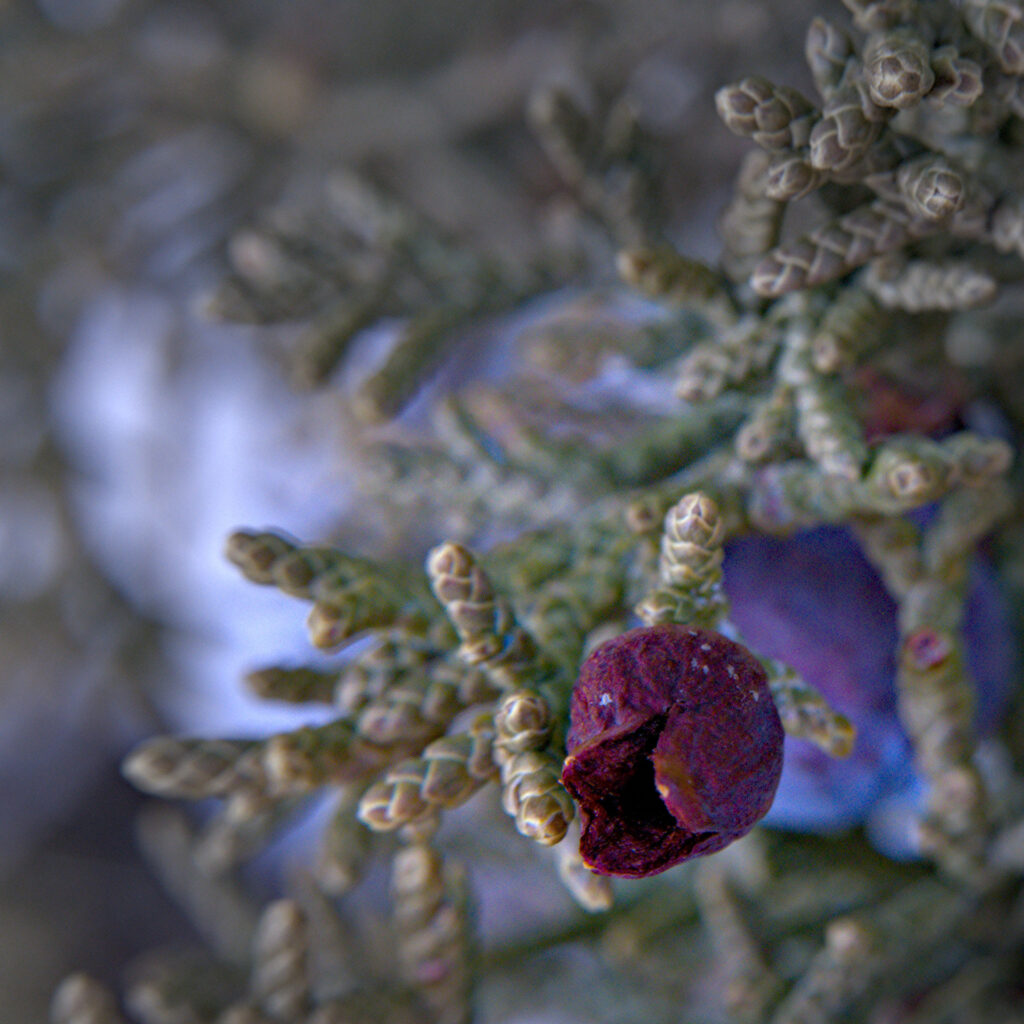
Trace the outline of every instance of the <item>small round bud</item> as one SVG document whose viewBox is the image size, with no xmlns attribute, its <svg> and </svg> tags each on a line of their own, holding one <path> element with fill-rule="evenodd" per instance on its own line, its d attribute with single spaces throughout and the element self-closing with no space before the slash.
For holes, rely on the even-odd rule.
<svg viewBox="0 0 1024 1024">
<path fill-rule="evenodd" d="M 965 199 L 966 187 L 962 176 L 942 157 L 928 156 L 921 159 L 910 161 L 900 167 L 897 177 L 899 188 L 906 199 L 912 213 L 934 220 L 939 220 L 949 217 L 963 206 Z"/>
<path fill-rule="evenodd" d="M 510 753 L 541 749 L 546 745 L 551 733 L 553 722 L 550 708 L 547 701 L 537 693 L 525 690 L 512 693 L 503 698 L 495 715 L 495 726 L 498 737 L 498 746 Z"/>
<path fill-rule="evenodd" d="M 716 94 L 716 108 L 725 125 L 736 134 L 749 137 L 766 149 L 781 149 L 803 144 L 806 140 L 806 128 L 801 119 L 811 111 L 810 105 L 799 93 L 785 87 L 778 87 L 760 76 L 751 76 L 737 83 L 723 87 Z"/>
<path fill-rule="evenodd" d="M 717 505 L 710 497 L 701 492 L 694 492 L 684 496 L 670 512 L 666 519 L 666 529 L 671 530 L 674 540 L 681 543 L 688 543 L 704 548 L 709 548 L 720 543 L 722 538 L 722 523 Z"/>
<path fill-rule="evenodd" d="M 844 171 L 853 166 L 879 134 L 880 128 L 878 123 L 869 121 L 865 117 L 860 99 L 855 91 L 844 90 L 825 106 L 821 118 L 811 131 L 809 141 L 809 155 L 812 168 L 825 171 Z"/>
<path fill-rule="evenodd" d="M 939 496 L 947 477 L 948 470 L 940 448 L 936 443 L 919 439 L 919 443 L 911 445 L 895 443 L 880 450 L 868 474 L 869 481 L 886 499 L 893 499 L 908 506 L 922 504 Z"/>
<path fill-rule="evenodd" d="M 935 74 L 935 81 L 928 95 L 928 100 L 936 104 L 947 103 L 957 106 L 966 107 L 972 105 L 983 92 L 982 69 L 975 61 L 960 56 L 956 48 L 952 46 L 944 46 L 933 50 L 931 56 L 931 67 Z"/>
<path fill-rule="evenodd" d="M 274 582 L 273 571 L 278 561 L 295 551 L 295 545 L 283 537 L 272 533 L 253 533 L 245 531 L 235 531 L 227 540 L 225 551 L 226 558 L 235 565 L 253 582 L 266 585 Z"/>
<path fill-rule="evenodd" d="M 906 109 L 917 104 L 933 85 L 935 76 L 929 62 L 929 52 L 922 39 L 914 33 L 907 30 L 895 30 L 880 34 L 869 45 L 865 54 L 865 73 L 871 99 L 880 106 Z"/>
</svg>

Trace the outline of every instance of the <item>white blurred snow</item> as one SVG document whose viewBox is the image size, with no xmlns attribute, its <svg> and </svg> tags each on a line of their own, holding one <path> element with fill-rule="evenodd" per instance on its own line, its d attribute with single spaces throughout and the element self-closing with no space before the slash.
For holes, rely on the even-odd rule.
<svg viewBox="0 0 1024 1024">
<path fill-rule="evenodd" d="M 222 556 L 226 536 L 239 527 L 283 529 L 304 541 L 325 537 L 350 501 L 344 445 L 331 395 L 295 395 L 246 330 L 213 326 L 195 319 L 170 297 L 112 287 L 88 305 L 53 384 L 52 401 L 59 438 L 82 474 L 73 490 L 74 512 L 87 549 L 115 585 L 139 610 L 172 627 L 168 648 L 181 680 L 165 698 L 165 709 L 176 727 L 211 734 L 260 732 L 310 720 L 310 711 L 268 705 L 245 695 L 239 677 L 260 664 L 316 660 L 304 630 L 304 603 L 246 581 Z"/>
</svg>

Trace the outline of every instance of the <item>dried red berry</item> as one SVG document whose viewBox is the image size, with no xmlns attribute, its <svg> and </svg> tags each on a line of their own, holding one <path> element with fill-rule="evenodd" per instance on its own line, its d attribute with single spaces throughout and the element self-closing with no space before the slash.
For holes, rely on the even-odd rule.
<svg viewBox="0 0 1024 1024">
<path fill-rule="evenodd" d="M 665 624 L 631 630 L 599 646 L 584 663 L 572 696 L 570 728 L 562 782 L 578 802 L 582 819 L 581 856 L 594 872 L 625 877 L 646 877 L 692 857 L 715 852 L 748 832 L 770 807 L 782 769 L 783 730 L 761 665 L 744 647 L 714 632 Z"/>
</svg>

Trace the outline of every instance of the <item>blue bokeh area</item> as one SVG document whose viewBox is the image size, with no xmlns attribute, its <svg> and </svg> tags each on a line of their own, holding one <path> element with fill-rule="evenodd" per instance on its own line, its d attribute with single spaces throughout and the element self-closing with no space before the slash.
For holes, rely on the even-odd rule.
<svg viewBox="0 0 1024 1024">
<path fill-rule="evenodd" d="M 760 536 L 737 539 L 725 547 L 724 587 L 733 607 L 731 617 L 745 643 L 760 656 L 778 659 L 796 670 L 856 725 L 857 737 L 853 753 L 846 759 L 832 758 L 807 741 L 786 737 L 783 776 L 772 808 L 764 821 L 769 826 L 811 832 L 832 832 L 864 824 L 874 845 L 892 857 L 910 857 L 916 854 L 914 823 L 923 806 L 925 786 L 914 766 L 910 745 L 896 712 L 897 607 L 849 530 L 826 526 L 784 538 Z M 1015 654 L 1008 610 L 992 572 L 979 560 L 972 566 L 971 587 L 964 620 L 968 666 L 977 691 L 976 727 L 982 736 L 994 730 L 1006 705 L 1015 668 Z"/>
</svg>

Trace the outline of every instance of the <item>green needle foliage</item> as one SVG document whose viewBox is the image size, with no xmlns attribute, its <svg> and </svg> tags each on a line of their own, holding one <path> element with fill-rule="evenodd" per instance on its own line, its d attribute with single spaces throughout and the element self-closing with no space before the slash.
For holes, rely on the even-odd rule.
<svg viewBox="0 0 1024 1024">
<path fill-rule="evenodd" d="M 397 536 L 433 537 L 426 559 L 382 560 L 273 532 L 235 532 L 226 553 L 248 580 L 306 602 L 311 646 L 349 654 L 339 669 L 270 664 L 247 678 L 261 699 L 332 707 L 331 721 L 258 739 L 154 738 L 131 754 L 124 770 L 136 787 L 164 797 L 222 801 L 199 835 L 179 820 L 158 840 L 165 873 L 187 906 L 202 902 L 314 795 L 330 790 L 334 807 L 305 890 L 264 908 L 243 942 L 221 936 L 216 967 L 168 959 L 131 989 L 128 1008 L 145 1024 L 502 1020 L 495 997 L 575 1001 L 539 954 L 578 944 L 603 965 L 595 984 L 606 1018 L 780 1023 L 1019 1021 L 1024 941 L 1024 734 L 1015 726 L 982 745 L 973 732 L 973 688 L 965 665 L 963 623 L 971 555 L 984 542 L 1020 603 L 1024 531 L 1014 451 L 1024 429 L 1020 369 L 1024 228 L 1024 7 L 1011 0 L 847 0 L 852 26 L 814 18 L 805 46 L 816 98 L 753 74 L 718 90 L 715 106 L 726 128 L 752 143 L 720 220 L 722 257 L 712 264 L 681 252 L 659 201 L 656 149 L 625 98 L 586 104 L 563 86 L 537 94 L 528 113 L 549 160 L 578 202 L 575 225 L 582 239 L 603 231 L 604 246 L 540 252 L 520 263 L 463 245 L 365 177 L 332 172 L 306 211 L 280 204 L 232 240 L 229 273 L 209 307 L 227 320 L 306 323 L 289 354 L 292 375 L 306 386 L 327 386 L 362 329 L 388 317 L 398 324 L 389 350 L 356 388 L 346 409 L 359 424 L 366 487 Z M 781 535 L 825 524 L 851 527 L 899 607 L 897 691 L 900 717 L 926 788 L 919 862 L 895 863 L 872 851 L 857 831 L 832 839 L 761 831 L 705 861 L 620 889 L 582 864 L 575 804 L 560 782 L 570 694 L 580 663 L 595 644 L 641 621 L 732 628 L 721 582 L 724 544 L 746 533 Z M 545 864 L 583 911 L 517 945 L 483 949 L 476 937 L 472 885 L 444 823 L 469 821 Z M 464 382 L 428 405 L 422 430 L 401 413 L 438 367 L 464 356 L 466 330 L 497 331 L 498 316 L 566 283 L 583 293 L 614 266 L 600 252 L 615 252 L 621 290 L 647 300 L 642 317 L 586 302 L 531 326 L 499 383 Z M 784 729 L 841 758 L 857 748 L 851 724 L 788 665 L 764 658 Z M 65 1024 L 121 1022 L 114 999 L 94 981 L 75 975 L 54 996 L 53 1020 Z M 611 357 L 632 366 L 632 379 L 676 388 L 676 411 L 596 386 Z M 345 901 L 379 858 L 390 864 L 389 921 Z M 970 404 L 998 410 L 1003 437 L 963 426 Z M 537 896 L 510 853 L 503 885 L 529 902 Z M 987 343 L 966 354 L 954 343 L 966 324 Z M 912 388 L 931 381 L 927 406 Z"/>
</svg>

